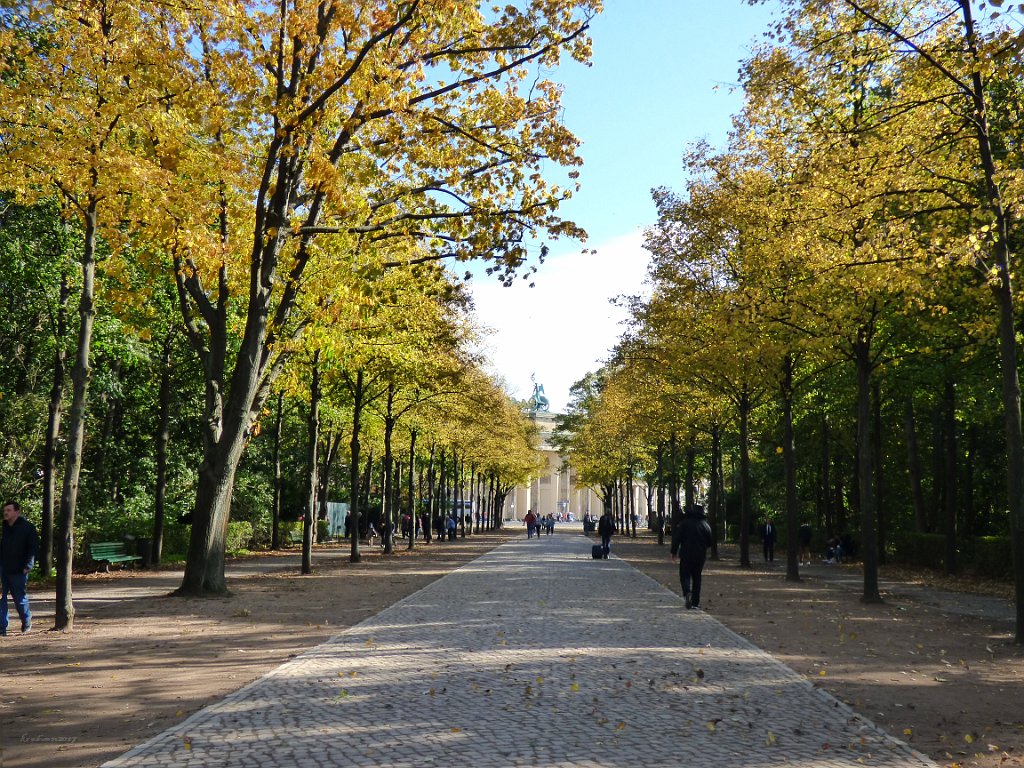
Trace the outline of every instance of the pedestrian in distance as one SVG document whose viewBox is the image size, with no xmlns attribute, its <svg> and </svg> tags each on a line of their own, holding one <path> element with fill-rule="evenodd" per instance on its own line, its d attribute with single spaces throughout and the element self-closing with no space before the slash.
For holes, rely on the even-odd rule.
<svg viewBox="0 0 1024 768">
<path fill-rule="evenodd" d="M 530 509 L 528 511 L 523 520 L 523 521 L 527 528 L 528 539 L 533 537 L 534 533 L 536 532 L 539 539 L 539 531 L 537 528 L 537 524 L 538 520 L 536 515 Z"/>
<path fill-rule="evenodd" d="M 610 511 L 606 509 L 598 522 L 597 531 L 601 539 L 601 543 L 603 555 L 603 559 L 608 559 L 610 551 L 610 544 L 611 538 L 616 532 L 616 527 Z"/>
<path fill-rule="evenodd" d="M 761 535 L 763 547 L 763 553 L 765 562 L 774 562 L 774 549 L 777 536 L 777 531 L 772 521 L 771 517 L 768 517 L 761 529 Z"/>
<path fill-rule="evenodd" d="M 811 525 L 805 522 L 798 528 L 798 538 L 800 549 L 800 556 L 799 560 L 801 565 L 811 565 L 811 543 L 813 534 Z"/>
<path fill-rule="evenodd" d="M 673 526 L 671 557 L 674 562 L 678 555 L 680 581 L 687 610 L 700 608 L 700 600 L 703 568 L 706 560 L 707 550 L 712 544 L 713 536 L 710 526 L 705 518 L 703 506 L 694 504 L 683 516 L 679 523 Z"/>
<path fill-rule="evenodd" d="M 22 517 L 19 502 L 9 501 L 4 504 L 2 511 L 3 523 L 0 538 L 0 579 L 2 583 L 2 596 L 0 596 L 0 635 L 6 635 L 8 626 L 8 595 L 12 599 L 21 621 L 21 631 L 26 634 L 31 628 L 31 614 L 27 590 L 28 576 L 34 566 L 38 548 L 38 536 L 35 528 L 26 518 Z"/>
</svg>

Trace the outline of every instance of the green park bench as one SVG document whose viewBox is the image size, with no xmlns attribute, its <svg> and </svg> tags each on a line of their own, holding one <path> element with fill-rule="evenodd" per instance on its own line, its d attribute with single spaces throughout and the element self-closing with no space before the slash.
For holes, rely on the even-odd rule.
<svg viewBox="0 0 1024 768">
<path fill-rule="evenodd" d="M 124 542 L 99 542 L 89 545 L 90 556 L 95 562 L 103 564 L 103 568 L 104 572 L 108 571 L 111 564 L 127 562 L 132 563 L 143 559 L 139 556 L 131 555 L 127 554 Z"/>
<path fill-rule="evenodd" d="M 302 545 L 303 541 L 303 531 L 301 527 L 297 528 L 293 528 L 289 530 L 288 535 L 289 541 L 291 545 Z"/>
</svg>

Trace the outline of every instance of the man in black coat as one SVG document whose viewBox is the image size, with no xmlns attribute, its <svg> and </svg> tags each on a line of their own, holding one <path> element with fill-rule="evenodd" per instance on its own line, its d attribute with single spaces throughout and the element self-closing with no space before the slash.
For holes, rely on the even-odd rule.
<svg viewBox="0 0 1024 768">
<path fill-rule="evenodd" d="M 774 562 L 774 549 L 777 536 L 776 528 L 770 516 L 761 528 L 761 534 L 763 546 L 764 561 L 769 562 Z"/>
<path fill-rule="evenodd" d="M 2 571 L 2 595 L 0 595 L 0 635 L 6 635 L 8 624 L 8 594 L 12 598 L 22 623 L 21 632 L 28 632 L 31 627 L 31 615 L 27 593 L 28 574 L 34 566 L 38 545 L 38 537 L 34 526 L 26 519 L 20 515 L 20 505 L 16 502 L 7 502 L 3 507 L 2 537 L 0 537 L 0 571 Z"/>
<path fill-rule="evenodd" d="M 700 608 L 700 596 L 702 580 L 702 572 L 706 559 L 707 550 L 712 544 L 713 536 L 710 526 L 705 518 L 703 506 L 694 504 L 673 528 L 671 551 L 671 556 L 674 562 L 678 554 L 680 579 L 686 607 L 690 609 Z"/>
<path fill-rule="evenodd" d="M 597 531 L 601 539 L 603 559 L 608 559 L 610 548 L 610 543 L 612 535 L 616 532 L 616 527 L 613 519 L 610 510 L 606 509 L 598 522 Z"/>
</svg>

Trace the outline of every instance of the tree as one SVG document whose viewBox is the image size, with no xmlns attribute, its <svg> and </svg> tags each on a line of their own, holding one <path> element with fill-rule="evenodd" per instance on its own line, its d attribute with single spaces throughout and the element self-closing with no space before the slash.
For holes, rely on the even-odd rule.
<svg viewBox="0 0 1024 768">
<path fill-rule="evenodd" d="M 179 105 L 188 112 L 192 133 L 209 137 L 217 155 L 200 188 L 190 187 L 188 197 L 206 200 L 206 223 L 175 209 L 181 222 L 167 234 L 186 323 L 206 369 L 207 407 L 204 450 L 190 550 L 181 592 L 195 594 L 223 592 L 223 533 L 237 463 L 272 383 L 285 363 L 287 344 L 305 325 L 295 309 L 310 267 L 322 260 L 321 237 L 330 235 L 341 241 L 332 253 L 366 254 L 356 243 L 403 240 L 430 244 L 428 259 L 495 259 L 506 278 L 524 263 L 529 233 L 544 229 L 553 236 L 582 234 L 553 213 L 569 191 L 547 185 L 540 172 L 542 164 L 576 165 L 575 140 L 558 122 L 558 88 L 542 80 L 525 89 L 530 67 L 555 65 L 563 51 L 582 61 L 589 55 L 586 31 L 597 0 L 527 3 L 522 10 L 509 6 L 486 23 L 475 2 L 452 0 L 443 5 L 371 0 L 323 5 L 298 0 L 269 14 L 254 5 L 241 14 L 196 13 L 184 38 L 203 43 L 174 49 L 198 105 Z M 214 223 L 213 236 L 197 244 L 192 237 Z M 241 331 L 236 355 L 229 337 L 236 322 Z M 238 156 L 254 159 L 252 165 L 234 166 Z M 248 276 L 248 282 L 233 280 L 236 268 Z M 228 305 L 242 313 L 235 321 Z"/>
</svg>

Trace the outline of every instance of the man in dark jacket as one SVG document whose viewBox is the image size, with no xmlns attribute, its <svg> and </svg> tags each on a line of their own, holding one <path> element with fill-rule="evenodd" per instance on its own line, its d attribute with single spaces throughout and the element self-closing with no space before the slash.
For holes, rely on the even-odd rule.
<svg viewBox="0 0 1024 768">
<path fill-rule="evenodd" d="M 777 536 L 777 531 L 772 520 L 769 516 L 761 529 L 761 534 L 764 558 L 765 562 L 774 562 L 774 549 Z"/>
<path fill-rule="evenodd" d="M 3 508 L 2 538 L 0 536 L 0 569 L 2 577 L 2 596 L 0 596 L 0 635 L 6 635 L 8 624 L 8 594 L 11 595 L 22 623 L 21 630 L 24 634 L 31 629 L 31 615 L 27 593 L 27 585 L 28 575 L 34 566 L 38 544 L 38 538 L 34 526 L 20 515 L 20 505 L 16 502 L 7 502 Z"/>
<path fill-rule="evenodd" d="M 679 557 L 680 579 L 686 607 L 696 609 L 700 607 L 700 597 L 702 578 L 702 571 L 705 563 L 707 550 L 712 544 L 712 531 L 704 515 L 704 508 L 700 505 L 693 505 L 673 528 L 671 555 L 673 560 Z"/>
<path fill-rule="evenodd" d="M 597 531 L 601 539 L 603 559 L 607 559 L 610 551 L 610 543 L 612 535 L 616 532 L 616 527 L 610 511 L 606 509 L 598 522 Z"/>
</svg>

